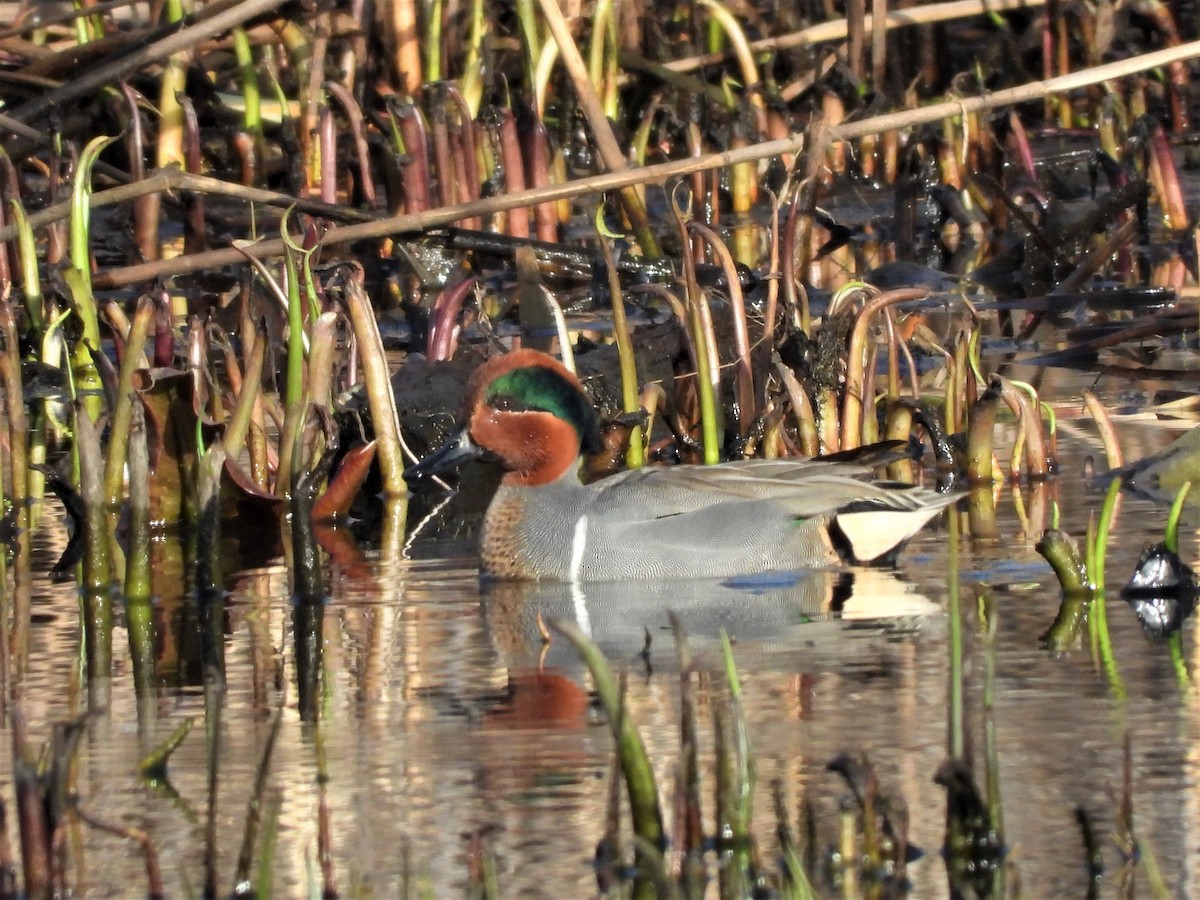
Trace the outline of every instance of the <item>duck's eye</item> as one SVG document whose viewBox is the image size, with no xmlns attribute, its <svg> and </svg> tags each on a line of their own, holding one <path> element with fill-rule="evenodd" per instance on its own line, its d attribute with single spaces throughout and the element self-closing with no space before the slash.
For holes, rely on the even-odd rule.
<svg viewBox="0 0 1200 900">
<path fill-rule="evenodd" d="M 533 408 L 524 400 L 516 396 L 509 394 L 497 394 L 488 398 L 488 404 L 494 409 L 498 411 L 511 412 L 522 412 L 529 411 Z"/>
</svg>

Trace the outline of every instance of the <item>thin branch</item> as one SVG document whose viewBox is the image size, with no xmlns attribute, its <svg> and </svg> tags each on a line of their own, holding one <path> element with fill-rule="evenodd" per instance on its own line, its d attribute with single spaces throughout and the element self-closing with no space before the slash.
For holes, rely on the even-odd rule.
<svg viewBox="0 0 1200 900">
<path fill-rule="evenodd" d="M 602 174 L 568 182 L 410 214 L 404 214 L 331 229 L 322 239 L 325 246 L 419 232 L 474 216 L 485 217 L 504 210 L 624 188 L 635 184 L 659 183 L 673 177 L 799 152 L 804 146 L 804 135 L 798 133 L 789 137 L 649 166 Z M 892 130 L 909 128 L 975 112 L 1023 103 L 1200 56 L 1200 41 L 1194 41 L 1047 80 L 1037 81 L 996 92 L 889 113 L 832 127 L 830 132 L 832 139 L 846 141 Z M 96 287 L 106 289 L 164 277 L 244 263 L 239 251 L 229 248 L 101 272 L 93 279 Z M 285 248 L 280 238 L 255 244 L 258 258 L 281 255 Z"/>
<path fill-rule="evenodd" d="M 184 190 L 199 194 L 221 196 L 233 199 L 283 208 L 294 207 L 302 212 L 328 219 L 355 222 L 368 222 L 381 220 L 380 215 L 343 205 L 328 204 L 275 191 L 252 187 L 208 176 L 188 173 L 174 167 L 156 170 L 142 180 L 95 192 L 90 197 L 90 205 L 92 209 L 125 202 L 153 193 L 172 190 Z M 37 228 L 65 219 L 69 216 L 71 201 L 64 201 L 27 215 L 29 227 Z M 0 242 L 11 240 L 16 234 L 16 225 L 0 227 Z"/>
<path fill-rule="evenodd" d="M 232 3 L 213 4 L 224 7 L 214 15 L 206 16 L 199 14 L 190 21 L 197 23 L 175 31 L 94 68 L 56 89 L 47 92 L 10 111 L 8 115 L 16 121 L 27 123 L 42 116 L 52 109 L 116 82 L 148 64 L 158 62 L 177 52 L 191 48 L 202 42 L 232 29 L 260 15 L 272 12 L 284 5 L 285 0 L 236 0 Z"/>
<path fill-rule="evenodd" d="M 954 2 L 941 3 L 890 11 L 883 21 L 886 30 L 910 25 L 927 24 L 1009 11 L 1028 10 L 1044 6 L 1047 0 L 954 0 Z M 847 39 L 849 32 L 847 19 L 838 19 L 813 25 L 785 35 L 766 38 L 750 42 L 750 50 L 755 53 L 785 50 L 813 44 Z M 728 56 L 730 52 L 717 52 L 660 63 L 665 68 L 677 72 L 685 72 L 721 62 Z M 632 54 L 628 57 L 623 52 L 619 58 L 623 66 L 637 67 L 638 57 Z M 864 32 L 872 30 L 874 17 L 867 14 L 864 18 Z"/>
</svg>

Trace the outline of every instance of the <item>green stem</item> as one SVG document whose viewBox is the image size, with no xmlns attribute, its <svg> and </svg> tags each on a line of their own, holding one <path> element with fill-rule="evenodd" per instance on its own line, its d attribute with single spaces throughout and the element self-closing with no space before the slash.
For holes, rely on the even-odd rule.
<svg viewBox="0 0 1200 900">
<path fill-rule="evenodd" d="M 1080 558 L 1078 545 L 1068 534 L 1056 529 L 1048 529 L 1036 545 L 1036 549 L 1049 563 L 1054 571 L 1064 595 L 1079 595 L 1090 591 L 1087 563 Z"/>
<path fill-rule="evenodd" d="M 535 73 L 538 59 L 541 53 L 541 46 L 542 42 L 539 36 L 535 14 L 535 0 L 516 0 L 516 9 L 519 27 L 522 39 L 523 60 L 526 68 L 526 83 L 531 85 L 535 83 Z"/>
<path fill-rule="evenodd" d="M 486 21 L 484 0 L 471 0 L 470 29 L 462 75 L 460 81 L 460 87 L 463 97 L 472 116 L 476 116 L 479 110 L 482 96 L 482 50 L 486 29 Z M 466 148 L 466 152 L 473 152 L 473 148 Z"/>
<path fill-rule="evenodd" d="M 984 658 L 982 715 L 983 713 L 987 801 L 991 829 L 1003 847 L 1004 825 L 1002 799 L 1000 787 L 1000 763 L 995 718 L 996 637 L 998 624 L 994 600 L 989 593 L 984 592 L 977 599 L 980 623 L 982 627 Z M 1007 896 L 1004 889 L 1005 865 L 997 865 L 994 870 L 993 896 L 1002 897 Z"/>
<path fill-rule="evenodd" d="M 443 0 L 430 0 L 426 9 L 428 29 L 425 49 L 426 55 L 426 82 L 435 82 L 443 80 L 445 76 L 442 63 L 441 52 L 443 17 Z"/>
<path fill-rule="evenodd" d="M 947 579 L 949 602 L 949 637 L 950 661 L 948 695 L 948 755 L 953 759 L 962 760 L 965 750 L 963 691 L 964 668 L 961 587 L 959 577 L 958 542 L 958 518 L 952 513 L 947 519 L 949 544 Z"/>
<path fill-rule="evenodd" d="M 130 404 L 132 412 L 128 445 L 129 498 L 128 509 L 128 553 L 124 575 L 125 615 L 139 724 L 144 733 L 148 733 L 157 709 L 155 691 L 156 665 L 153 590 L 153 569 L 150 527 L 150 468 L 144 408 L 139 397 Z"/>
<path fill-rule="evenodd" d="M 303 302 L 301 297 L 300 268 L 297 257 L 304 254 L 291 239 L 287 231 L 287 221 L 286 216 L 283 222 L 282 232 L 288 251 L 285 255 L 285 262 L 287 278 L 288 334 L 287 378 L 285 390 L 285 405 L 289 408 L 299 405 L 303 397 L 305 363 Z"/>
<path fill-rule="evenodd" d="M 613 733 L 626 783 L 635 833 L 650 846 L 661 849 L 664 845 L 664 832 L 654 772 L 636 725 L 629 716 L 610 666 L 600 649 L 575 626 L 560 620 L 554 620 L 549 624 L 567 639 L 582 657 L 590 672 L 597 692 Z"/>
<path fill-rule="evenodd" d="M 1106 554 L 1109 531 L 1115 514 L 1117 502 L 1123 483 L 1123 478 L 1114 478 L 1110 483 L 1101 512 L 1097 527 L 1095 539 L 1095 553 L 1094 566 L 1091 570 L 1094 574 L 1093 588 L 1099 594 L 1103 594 L 1105 587 L 1105 572 Z"/>
<path fill-rule="evenodd" d="M 641 410 L 635 358 L 631 333 L 626 316 L 619 275 L 609 242 L 597 225 L 597 239 L 605 259 L 613 313 L 613 328 L 618 350 L 621 378 L 623 412 L 631 414 Z M 642 425 L 631 428 L 625 464 L 630 468 L 640 468 L 645 461 Z M 597 209 L 598 222 L 603 209 Z"/>
<path fill-rule="evenodd" d="M 1180 690 L 1186 693 L 1191 689 L 1191 679 L 1188 664 L 1183 650 L 1182 633 L 1176 629 L 1169 637 L 1169 647 L 1172 664 Z"/>
<path fill-rule="evenodd" d="M 1107 598 L 1105 590 L 1105 562 L 1108 536 L 1123 481 L 1116 477 L 1110 484 L 1101 513 L 1096 532 L 1094 553 L 1095 565 L 1091 570 L 1094 574 L 1094 598 L 1092 604 L 1096 622 L 1096 633 L 1101 662 L 1111 689 L 1117 698 L 1124 699 L 1126 693 L 1113 652 L 1107 620 Z"/>
<path fill-rule="evenodd" d="M 1184 506 L 1192 485 L 1192 481 L 1186 481 L 1180 487 L 1175 498 L 1168 517 L 1164 537 L 1164 544 L 1169 551 L 1178 554 L 1179 550 L 1178 528 Z"/>
<path fill-rule="evenodd" d="M 188 717 L 180 723 L 166 740 L 151 750 L 138 764 L 138 772 L 144 779 L 161 779 L 166 777 L 169 759 L 173 752 L 179 747 L 190 732 L 194 720 Z"/>
<path fill-rule="evenodd" d="M 244 104 L 243 121 L 246 130 L 253 134 L 262 128 L 261 97 L 257 73 L 249 39 L 243 27 L 237 27 L 232 32 L 235 57 L 242 82 L 242 92 Z"/>
<path fill-rule="evenodd" d="M 173 164 L 184 167 L 186 163 L 183 149 L 184 111 L 177 98 L 180 93 L 186 93 L 187 72 L 191 59 L 191 50 L 181 50 L 170 55 L 162 69 L 159 96 L 159 111 L 158 140 L 156 148 L 156 166 L 160 168 Z M 166 0 L 164 11 L 164 22 L 172 24 L 181 23 L 185 16 L 182 0 Z"/>
<path fill-rule="evenodd" d="M 263 138 L 263 127 L 260 85 L 250 42 L 244 28 L 238 27 L 232 31 L 234 52 L 242 83 L 242 93 L 244 105 L 243 116 L 244 127 L 254 140 L 259 163 L 262 164 Z"/>
<path fill-rule="evenodd" d="M 235 407 L 226 425 L 224 441 L 226 451 L 230 459 L 237 461 L 240 457 L 253 416 L 255 401 L 261 391 L 262 372 L 264 366 L 267 338 L 265 327 L 260 322 L 256 328 L 253 342 L 247 354 L 241 389 L 236 400 Z"/>
<path fill-rule="evenodd" d="M 21 283 L 24 294 L 27 323 L 35 346 L 39 343 L 43 329 L 42 300 L 36 241 L 33 230 L 30 226 L 23 207 L 19 200 L 14 198 L 9 203 L 17 233 L 17 243 L 19 250 L 21 273 Z"/>
<path fill-rule="evenodd" d="M 593 88 L 598 96 L 604 98 L 604 52 L 608 34 L 608 23 L 613 17 L 613 0 L 597 0 L 593 8 L 589 46 L 588 65 L 588 72 Z"/>
<path fill-rule="evenodd" d="M 706 299 L 696 277 L 695 267 L 690 248 L 690 237 L 684 213 L 672 195 L 672 207 L 684 249 L 682 256 L 689 326 L 696 350 L 697 374 L 697 389 L 700 407 L 702 442 L 705 464 L 713 465 L 720 461 L 720 425 L 717 412 L 715 375 L 713 361 L 716 357 L 716 343 Z"/>
<path fill-rule="evenodd" d="M 716 716 L 716 721 L 723 721 L 729 730 L 727 746 L 718 749 L 726 761 L 719 767 L 720 781 L 726 781 L 726 790 L 720 792 L 726 799 L 722 820 L 718 823 L 721 830 L 729 836 L 733 860 L 732 873 L 734 883 L 740 881 L 745 890 L 738 889 L 738 896 L 745 896 L 756 879 L 752 849 L 750 826 L 752 819 L 752 802 L 755 774 L 749 743 L 739 679 L 728 634 L 722 628 L 721 635 L 724 666 L 729 692 L 729 705 L 724 715 Z"/>
<path fill-rule="evenodd" d="M 127 338 L 118 378 L 115 407 L 111 419 L 109 443 L 105 468 L 104 495 L 106 505 L 113 509 L 120 505 L 124 495 L 123 485 L 134 403 L 140 402 L 133 386 L 133 377 L 139 366 L 149 329 L 155 318 L 155 303 L 149 296 L 143 296 L 139 301 Z"/>
<path fill-rule="evenodd" d="M 273 895 L 273 864 L 275 856 L 279 829 L 279 821 L 282 804 L 281 798 L 277 796 L 267 801 L 261 829 L 262 832 L 257 864 L 256 897 L 269 897 Z"/>
</svg>

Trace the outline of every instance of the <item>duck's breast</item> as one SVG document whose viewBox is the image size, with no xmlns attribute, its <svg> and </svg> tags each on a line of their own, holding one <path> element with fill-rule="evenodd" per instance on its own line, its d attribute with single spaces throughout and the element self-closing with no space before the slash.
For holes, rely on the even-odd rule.
<svg viewBox="0 0 1200 900">
<path fill-rule="evenodd" d="M 481 540 L 481 564 L 484 572 L 494 577 L 530 580 L 570 580 L 574 536 L 585 501 L 578 481 L 572 486 L 555 483 L 537 487 L 501 486 L 486 512 Z"/>
</svg>

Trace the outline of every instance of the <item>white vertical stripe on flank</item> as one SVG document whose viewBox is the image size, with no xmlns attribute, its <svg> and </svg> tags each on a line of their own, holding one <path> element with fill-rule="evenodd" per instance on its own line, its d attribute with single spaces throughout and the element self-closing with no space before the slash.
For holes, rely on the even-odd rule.
<svg viewBox="0 0 1200 900">
<path fill-rule="evenodd" d="M 586 605 L 586 598 L 580 582 L 572 582 L 570 588 L 572 603 L 574 610 L 576 622 L 582 632 L 590 638 L 592 634 L 589 616 Z"/>
<path fill-rule="evenodd" d="M 572 551 L 569 570 L 569 581 L 578 582 L 585 550 L 588 527 L 588 518 L 585 514 L 580 516 L 575 527 L 572 545 Z"/>
</svg>

